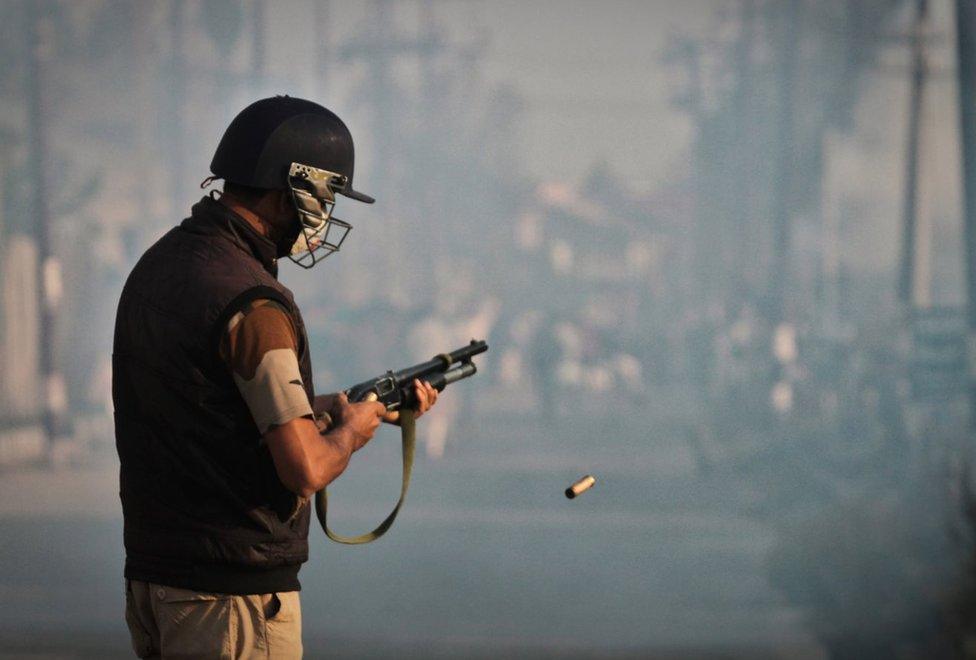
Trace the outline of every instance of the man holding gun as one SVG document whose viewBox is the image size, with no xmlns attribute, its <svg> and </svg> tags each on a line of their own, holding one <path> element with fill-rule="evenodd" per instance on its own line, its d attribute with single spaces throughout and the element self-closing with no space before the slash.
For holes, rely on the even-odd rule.
<svg viewBox="0 0 976 660">
<path fill-rule="evenodd" d="M 343 473 L 353 453 L 369 442 L 381 420 L 396 424 L 398 413 L 375 401 L 350 402 L 344 394 L 314 396 L 308 341 L 300 313 L 290 291 L 277 281 L 277 259 L 286 256 L 308 268 L 338 249 L 351 226 L 331 214 L 338 194 L 369 204 L 375 200 L 352 188 L 354 157 L 352 137 L 341 119 L 320 105 L 293 97 L 264 98 L 243 110 L 228 127 L 211 164 L 213 178 L 225 179 L 223 194 L 203 197 L 186 219 L 147 250 L 127 279 L 118 307 L 113 356 L 113 393 L 126 553 L 126 618 L 138 657 L 300 657 L 302 653 L 298 571 L 308 556 L 309 498 Z M 417 417 L 436 403 L 438 392 L 428 382 L 413 381 Z"/>
</svg>

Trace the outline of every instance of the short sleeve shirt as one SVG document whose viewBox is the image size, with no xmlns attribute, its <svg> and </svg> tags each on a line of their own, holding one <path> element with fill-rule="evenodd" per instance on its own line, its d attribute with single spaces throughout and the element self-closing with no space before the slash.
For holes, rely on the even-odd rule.
<svg viewBox="0 0 976 660">
<path fill-rule="evenodd" d="M 259 431 L 263 434 L 272 428 L 299 417 L 311 417 L 313 412 L 306 393 L 300 372 L 298 357 L 298 336 L 289 314 L 279 303 L 265 298 L 250 303 L 230 319 L 220 345 L 220 357 L 228 367 L 238 388 L 250 411 Z"/>
</svg>

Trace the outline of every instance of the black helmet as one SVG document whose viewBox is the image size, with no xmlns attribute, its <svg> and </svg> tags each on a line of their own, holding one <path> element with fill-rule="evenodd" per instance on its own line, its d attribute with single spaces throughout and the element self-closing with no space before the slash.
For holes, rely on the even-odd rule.
<svg viewBox="0 0 976 660">
<path fill-rule="evenodd" d="M 354 148 L 351 134 L 340 118 L 328 109 L 307 100 L 285 96 L 277 96 L 254 102 L 239 113 L 227 128 L 218 146 L 211 164 L 211 171 L 214 176 L 239 185 L 268 189 L 284 189 L 288 187 L 288 177 L 292 163 L 298 163 L 342 175 L 346 178 L 344 186 L 335 190 L 341 195 L 366 203 L 373 203 L 375 199 L 353 189 Z"/>
</svg>

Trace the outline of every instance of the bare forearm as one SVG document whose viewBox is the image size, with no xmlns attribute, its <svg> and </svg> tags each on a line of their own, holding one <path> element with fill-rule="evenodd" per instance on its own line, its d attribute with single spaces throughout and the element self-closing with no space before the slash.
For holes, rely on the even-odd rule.
<svg viewBox="0 0 976 660">
<path fill-rule="evenodd" d="M 323 434 L 312 421 L 304 418 L 294 420 L 271 431 L 266 436 L 279 477 L 287 488 L 298 495 L 308 497 L 335 480 L 346 468 L 356 446 L 354 438 L 348 429 L 337 427 Z"/>
<path fill-rule="evenodd" d="M 356 448 L 355 442 L 352 433 L 346 427 L 336 427 L 321 436 L 322 453 L 315 462 L 312 472 L 317 474 L 315 491 L 320 490 L 340 476 L 348 466 L 349 461 Z"/>
<path fill-rule="evenodd" d="M 265 435 L 279 478 L 288 489 L 301 496 L 307 497 L 323 488 L 337 478 L 347 467 L 351 454 L 366 444 L 373 435 L 385 410 L 384 406 L 376 402 L 363 402 L 350 405 L 343 394 L 337 396 L 333 426 L 324 433 L 315 422 L 306 417 L 297 418 L 269 430 Z"/>
</svg>

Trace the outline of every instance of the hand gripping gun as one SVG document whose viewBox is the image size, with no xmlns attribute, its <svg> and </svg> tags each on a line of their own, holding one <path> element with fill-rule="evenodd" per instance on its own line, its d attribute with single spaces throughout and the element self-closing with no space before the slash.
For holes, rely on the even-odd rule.
<svg viewBox="0 0 976 660">
<path fill-rule="evenodd" d="M 409 485 L 415 445 L 415 422 L 413 412 L 417 404 L 413 383 L 414 379 L 428 382 L 439 391 L 443 391 L 447 386 L 477 373 L 477 368 L 471 358 L 489 350 L 486 341 L 472 339 L 468 345 L 449 353 L 439 354 L 430 360 L 395 372 L 391 370 L 385 374 L 360 383 L 345 391 L 350 402 L 359 402 L 371 398 L 385 404 L 387 411 L 400 411 L 399 421 L 401 428 L 403 456 L 403 473 L 400 497 L 394 509 L 380 525 L 371 532 L 353 537 L 342 536 L 334 533 L 327 525 L 327 494 L 324 488 L 315 495 L 316 514 L 326 535 L 334 541 L 345 544 L 364 544 L 379 538 L 391 527 L 404 501 Z"/>
</svg>

